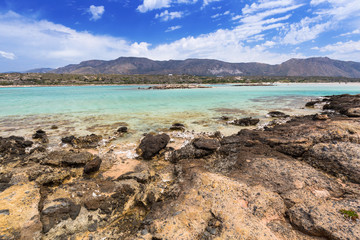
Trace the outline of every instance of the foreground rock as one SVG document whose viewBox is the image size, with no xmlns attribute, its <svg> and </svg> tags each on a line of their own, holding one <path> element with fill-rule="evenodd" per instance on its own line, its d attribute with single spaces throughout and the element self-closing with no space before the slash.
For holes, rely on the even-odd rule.
<svg viewBox="0 0 360 240">
<path fill-rule="evenodd" d="M 324 120 L 314 116 L 296 117 L 283 124 L 261 130 L 243 129 L 233 136 L 223 137 L 219 134 L 192 139 L 176 151 L 167 146 L 170 138 L 167 134 L 147 135 L 140 142 L 139 153 L 143 159 L 132 159 L 136 165 L 126 171 L 118 167 L 115 175 L 107 174 L 114 164 L 119 164 L 113 152 L 102 153 L 101 157 L 79 150 L 49 152 L 40 148 L 31 149 L 32 143 L 20 137 L 0 138 L 0 238 L 9 239 L 197 239 L 241 239 L 336 240 L 343 239 L 358 240 L 360 235 L 360 225 L 355 216 L 360 214 L 360 123 L 357 118 L 342 114 L 344 107 L 334 107 L 339 106 L 353 107 L 350 103 L 337 101 L 356 101 L 350 96 L 340 97 L 334 96 L 327 99 L 337 113 L 326 113 L 328 118 Z M 123 169 L 128 165 L 123 163 Z"/>
<path fill-rule="evenodd" d="M 61 139 L 62 143 L 64 143 L 69 144 L 75 148 L 85 148 L 89 149 L 92 148 L 96 148 L 101 140 L 102 140 L 102 136 L 94 134 L 89 135 L 80 137 L 71 136 L 65 137 Z"/>
</svg>

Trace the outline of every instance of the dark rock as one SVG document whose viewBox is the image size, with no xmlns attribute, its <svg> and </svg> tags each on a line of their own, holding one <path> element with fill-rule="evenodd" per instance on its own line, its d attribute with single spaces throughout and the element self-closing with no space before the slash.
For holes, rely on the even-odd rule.
<svg viewBox="0 0 360 240">
<path fill-rule="evenodd" d="M 249 118 L 236 119 L 230 123 L 236 125 L 241 126 L 252 126 L 257 125 L 260 121 L 260 119 L 254 118 L 249 117 Z"/>
<path fill-rule="evenodd" d="M 125 126 L 121 126 L 123 127 L 119 127 L 117 131 L 119 133 L 127 133 L 128 132 L 128 128 Z"/>
<path fill-rule="evenodd" d="M 43 143 L 47 143 L 48 142 L 48 138 L 47 137 L 46 132 L 40 129 L 41 130 L 37 130 L 35 134 L 33 134 L 32 138 L 34 139 L 38 139 L 42 141 Z"/>
<path fill-rule="evenodd" d="M 98 226 L 97 227 L 97 223 L 93 223 L 88 226 L 88 231 L 91 232 L 95 232 L 96 231 Z"/>
<path fill-rule="evenodd" d="M 174 123 L 170 128 L 170 130 L 177 131 L 184 131 L 185 129 L 185 125 L 180 123 Z"/>
<path fill-rule="evenodd" d="M 25 155 L 26 154 L 25 150 L 27 147 L 31 147 L 33 143 L 32 141 L 26 141 L 23 137 L 11 136 L 7 138 L 4 138 L 0 137 L 0 155 L 5 158 L 9 160 L 13 160 L 15 156 L 16 157 L 21 157 Z"/>
<path fill-rule="evenodd" d="M 217 150 L 220 146 L 220 144 L 218 140 L 216 139 L 211 139 L 199 138 L 194 140 L 193 144 L 196 148 L 201 149 L 213 151 Z"/>
<path fill-rule="evenodd" d="M 221 118 L 220 119 L 224 121 L 226 121 L 230 120 L 230 117 L 226 116 L 221 116 Z"/>
<path fill-rule="evenodd" d="M 73 144 L 73 140 L 75 140 L 75 136 L 71 135 L 73 136 L 68 136 L 61 139 L 62 143 L 68 144 L 72 145 Z"/>
<path fill-rule="evenodd" d="M 48 186 L 53 185 L 57 185 L 61 184 L 64 180 L 70 177 L 70 173 L 68 171 L 64 170 L 56 170 L 48 169 L 48 170 L 38 174 L 38 177 L 32 175 L 29 175 L 29 180 L 34 178 L 36 177 L 36 182 L 41 185 Z"/>
<path fill-rule="evenodd" d="M 197 148 L 191 143 L 189 144 L 188 144 L 182 148 L 171 153 L 169 159 L 172 163 L 176 163 L 181 160 L 183 159 L 187 159 L 200 158 L 210 155 L 215 152 L 213 151 L 215 150 L 209 150 Z"/>
<path fill-rule="evenodd" d="M 93 159 L 93 155 L 91 153 L 87 152 L 80 152 L 76 153 L 72 152 L 68 152 L 62 156 L 61 163 L 65 165 L 70 166 L 77 167 L 84 166 Z"/>
<path fill-rule="evenodd" d="M 10 214 L 9 209 L 0 209 L 0 215 L 9 215 Z"/>
<path fill-rule="evenodd" d="M 54 125 L 53 126 L 52 124 L 51 129 L 54 130 L 58 129 L 58 126 Z"/>
<path fill-rule="evenodd" d="M 94 134 L 93 134 L 85 136 L 79 137 L 78 138 L 73 136 L 71 136 L 65 137 L 61 139 L 63 143 L 69 144 L 73 146 L 75 148 L 85 148 L 87 149 L 92 148 L 96 148 L 97 147 L 99 142 L 102 138 L 102 136 Z"/>
<path fill-rule="evenodd" d="M 272 111 L 267 114 L 268 115 L 271 117 L 278 118 L 286 117 L 290 116 L 282 112 L 278 111 Z"/>
<path fill-rule="evenodd" d="M 94 157 L 96 158 L 92 160 L 87 163 L 86 164 L 84 168 L 84 174 L 88 174 L 98 171 L 100 168 L 100 166 L 102 162 L 102 160 L 97 156 L 98 157 Z"/>
<path fill-rule="evenodd" d="M 306 107 L 310 108 L 314 108 L 316 104 L 321 103 L 321 101 L 317 100 L 315 101 L 311 101 L 306 103 L 305 106 Z"/>
<path fill-rule="evenodd" d="M 163 134 L 155 135 L 147 134 L 142 140 L 139 146 L 139 148 L 141 151 L 141 157 L 145 159 L 145 160 L 149 160 L 153 157 L 160 152 L 160 150 L 164 149 L 168 143 L 170 139 L 170 138 L 167 134 Z"/>
<path fill-rule="evenodd" d="M 73 220 L 75 220 L 79 214 L 81 207 L 81 206 L 76 204 L 69 199 L 60 198 L 53 201 L 53 203 L 48 207 L 44 206 L 46 207 L 41 211 L 41 221 L 43 225 L 43 232 L 46 233 L 52 228 L 56 225 L 60 223 L 61 221 L 66 220 L 70 218 Z"/>
<path fill-rule="evenodd" d="M 356 107 L 358 108 L 350 108 L 346 110 L 344 114 L 350 117 L 360 117 L 360 107 Z"/>
</svg>

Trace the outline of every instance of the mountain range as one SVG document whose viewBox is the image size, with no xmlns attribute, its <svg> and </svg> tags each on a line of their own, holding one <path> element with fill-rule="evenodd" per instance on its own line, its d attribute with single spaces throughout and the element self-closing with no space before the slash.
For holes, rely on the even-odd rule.
<svg viewBox="0 0 360 240">
<path fill-rule="evenodd" d="M 103 60 L 94 60 L 84 61 L 78 64 L 71 64 L 48 72 L 66 74 L 66 73 L 79 74 L 149 74 L 153 75 L 174 74 L 179 74 L 211 76 L 232 76 L 236 75 L 243 76 L 316 76 L 337 77 L 360 78 L 360 62 L 334 60 L 326 57 L 318 57 L 303 59 L 291 59 L 280 64 L 273 65 L 254 62 L 248 63 L 232 63 L 209 59 L 194 59 L 180 60 L 156 61 L 145 58 L 129 57 L 121 57 L 114 60 L 105 61 Z"/>
</svg>

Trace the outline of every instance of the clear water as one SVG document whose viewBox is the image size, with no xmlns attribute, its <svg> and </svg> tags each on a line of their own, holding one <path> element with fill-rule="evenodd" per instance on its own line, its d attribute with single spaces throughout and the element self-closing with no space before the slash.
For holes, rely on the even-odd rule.
<svg viewBox="0 0 360 240">
<path fill-rule="evenodd" d="M 168 128 L 172 123 L 177 122 L 185 123 L 188 129 L 198 131 L 210 131 L 219 130 L 231 133 L 239 129 L 225 124 L 217 119 L 224 115 L 240 118 L 250 116 L 264 118 L 267 112 L 273 110 L 279 110 L 292 114 L 304 113 L 311 110 L 303 109 L 304 104 L 310 99 L 319 96 L 347 93 L 354 94 L 360 93 L 360 84 L 280 84 L 276 86 L 240 87 L 225 85 L 217 85 L 212 88 L 161 90 L 141 90 L 136 86 L 84 86 L 0 88 L 0 136 L 4 136 L 21 134 L 26 135 L 38 128 L 49 129 L 52 124 L 60 127 L 53 134 L 69 134 L 73 133 L 82 134 L 96 133 L 101 134 L 110 134 L 115 131 L 118 126 L 127 124 L 135 136 L 150 131 L 157 131 Z"/>
</svg>

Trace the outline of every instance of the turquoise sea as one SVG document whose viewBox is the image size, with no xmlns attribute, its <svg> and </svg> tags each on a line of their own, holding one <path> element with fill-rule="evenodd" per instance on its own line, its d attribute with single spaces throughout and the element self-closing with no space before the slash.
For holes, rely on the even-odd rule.
<svg viewBox="0 0 360 240">
<path fill-rule="evenodd" d="M 0 136 L 19 135 L 29 136 L 37 129 L 41 128 L 54 135 L 65 135 L 69 134 L 80 135 L 93 133 L 111 135 L 120 125 L 128 125 L 133 136 L 140 136 L 143 132 L 160 131 L 167 128 L 176 122 L 184 123 L 189 130 L 202 131 L 212 131 L 219 130 L 228 134 L 238 131 L 239 127 L 228 125 L 218 119 L 224 115 L 239 118 L 248 116 L 259 117 L 265 121 L 265 116 L 268 111 L 275 110 L 283 111 L 289 114 L 298 114 L 311 113 L 318 110 L 304 109 L 304 105 L 308 100 L 320 96 L 348 93 L 353 94 L 360 94 L 360 84 L 353 84 L 336 83 L 332 84 L 278 84 L 274 86 L 249 86 L 213 85 L 212 88 L 161 90 L 147 90 L 137 89 L 144 86 L 75 86 L 53 87 L 30 87 L 0 88 Z M 51 130 L 52 125 L 58 125 L 58 130 Z"/>
</svg>

